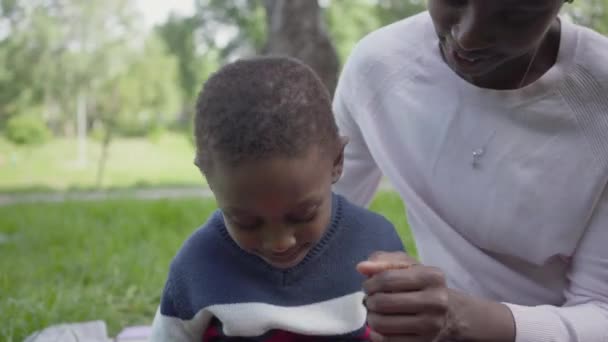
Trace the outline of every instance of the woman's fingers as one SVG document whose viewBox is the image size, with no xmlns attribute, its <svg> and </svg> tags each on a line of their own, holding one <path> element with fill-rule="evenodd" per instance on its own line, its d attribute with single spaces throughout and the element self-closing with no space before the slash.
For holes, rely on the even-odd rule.
<svg viewBox="0 0 608 342">
<path fill-rule="evenodd" d="M 357 265 L 357 270 L 362 274 L 368 277 L 370 277 L 376 274 L 387 270 L 407 268 L 417 263 L 417 261 L 402 252 L 376 252 L 370 256 L 368 260 L 362 262 Z"/>
<path fill-rule="evenodd" d="M 446 326 L 449 308 L 449 297 L 444 274 L 440 269 L 421 265 L 402 253 L 376 253 L 368 261 L 358 264 L 358 271 L 370 277 L 362 283 L 367 296 L 365 302 L 368 312 L 368 323 L 373 332 L 372 340 L 385 342 L 416 341 L 427 341 L 432 342 L 442 331 Z"/>
<path fill-rule="evenodd" d="M 365 305 L 369 312 L 380 313 L 386 315 L 411 315 L 421 313 L 444 313 L 448 310 L 449 302 L 449 297 L 447 292 L 438 288 L 424 291 L 404 292 L 391 293 L 379 292 L 367 297 L 365 301 Z"/>
<path fill-rule="evenodd" d="M 412 315 L 384 315 L 369 312 L 368 317 L 368 323 L 371 329 L 376 332 L 386 336 L 402 335 L 427 336 L 434 336 L 445 326 L 445 317 L 440 315 L 426 315 L 422 314 Z"/>
<path fill-rule="evenodd" d="M 434 338 L 430 336 L 427 337 L 423 336 L 384 336 L 376 332 L 372 331 L 370 337 L 372 342 L 434 342 Z"/>
<path fill-rule="evenodd" d="M 398 269 L 392 269 L 375 274 L 363 282 L 363 287 L 368 296 L 378 292 L 402 292 L 422 290 L 431 287 L 445 287 L 445 277 L 443 272 L 437 268 L 420 265 L 415 265 L 411 267 Z"/>
</svg>

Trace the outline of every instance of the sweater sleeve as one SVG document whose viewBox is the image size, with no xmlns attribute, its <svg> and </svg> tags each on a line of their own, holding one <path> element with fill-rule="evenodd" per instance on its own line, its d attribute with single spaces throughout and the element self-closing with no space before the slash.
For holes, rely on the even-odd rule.
<svg viewBox="0 0 608 342">
<path fill-rule="evenodd" d="M 197 338 L 191 335 L 187 328 L 179 318 L 162 315 L 160 307 L 156 313 L 152 326 L 152 332 L 149 341 L 154 342 L 174 341 L 177 342 L 188 342 L 201 341 L 202 335 Z"/>
<path fill-rule="evenodd" d="M 152 332 L 149 342 L 171 341 L 180 342 L 189 342 L 200 341 L 202 335 L 197 337 L 191 330 L 188 323 L 180 318 L 179 309 L 176 303 L 172 283 L 171 271 L 169 277 L 162 294 L 161 303 L 156 313 L 152 326 Z"/>
<path fill-rule="evenodd" d="M 349 103 L 356 103 L 355 99 L 351 95 L 352 89 L 348 82 L 348 65 L 342 75 L 334 97 L 333 108 L 339 130 L 341 135 L 348 137 L 349 141 L 345 150 L 344 170 L 340 179 L 333 188 L 335 192 L 342 195 L 355 204 L 362 206 L 367 206 L 372 199 L 381 181 L 382 174 L 370 152 L 360 129 L 349 107 Z"/>
<path fill-rule="evenodd" d="M 571 262 L 571 268 L 568 275 L 570 284 L 565 293 L 566 303 L 561 307 L 547 306 L 529 307 L 507 304 L 514 315 L 517 335 L 516 342 L 608 342 L 608 190 L 605 191 L 596 208 L 589 227 L 579 244 Z"/>
<path fill-rule="evenodd" d="M 207 310 L 202 309 L 197 312 L 190 312 L 190 310 L 184 308 L 189 301 L 183 297 L 189 292 L 184 286 L 183 275 L 185 271 L 175 266 L 176 262 L 174 261 L 169 272 L 169 275 L 162 294 L 160 305 L 155 315 L 152 325 L 152 330 L 149 342 L 162 342 L 166 341 L 183 342 L 200 342 L 211 320 L 212 316 Z"/>
</svg>

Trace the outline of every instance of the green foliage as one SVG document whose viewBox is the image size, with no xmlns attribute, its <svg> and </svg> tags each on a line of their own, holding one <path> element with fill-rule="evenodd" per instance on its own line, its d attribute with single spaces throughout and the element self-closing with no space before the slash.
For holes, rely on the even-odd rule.
<svg viewBox="0 0 608 342">
<path fill-rule="evenodd" d="M 158 34 L 172 55 L 178 62 L 178 79 L 184 103 L 191 103 L 195 97 L 199 86 L 203 79 L 203 75 L 206 70 L 204 63 L 201 62 L 202 57 L 197 53 L 197 42 L 195 36 L 198 26 L 198 21 L 196 17 L 191 17 L 181 18 L 171 15 L 167 22 L 156 28 Z"/>
<path fill-rule="evenodd" d="M 234 1 L 216 0 L 195 0 L 197 13 L 202 30 L 202 35 L 205 43 L 209 46 L 220 48 L 223 58 L 228 58 L 235 54 L 253 54 L 261 52 L 266 42 L 266 13 L 263 0 L 238 0 Z M 226 41 L 221 41 L 220 36 L 225 35 L 226 31 L 232 31 L 231 37 Z"/>
<path fill-rule="evenodd" d="M 375 7 L 375 15 L 383 26 L 406 18 L 421 12 L 426 9 L 424 0 L 377 0 L 377 3 Z"/>
<path fill-rule="evenodd" d="M 159 124 L 165 126 L 179 123 L 179 127 L 186 127 L 192 116 L 194 101 L 202 83 L 220 65 L 237 57 L 260 53 L 266 44 L 267 20 L 264 0 L 194 0 L 196 13 L 188 17 L 171 16 L 166 22 L 150 32 L 141 31 L 140 16 L 131 0 L 66 0 L 58 1 L 36 0 L 1 0 L 0 6 L 0 130 L 4 129 L 11 117 L 38 110 L 40 119 L 58 133 L 74 131 L 66 128 L 74 125 L 78 96 L 87 97 L 87 118 L 114 132 L 136 132 L 145 135 L 148 128 Z M 356 43 L 368 33 L 380 27 L 422 11 L 424 7 L 424 0 L 326 0 L 319 2 L 324 5 L 326 22 L 343 63 Z M 564 6 L 564 12 L 576 22 L 593 28 L 603 33 L 608 33 L 608 0 L 577 0 Z"/>
<path fill-rule="evenodd" d="M 5 130 L 5 134 L 9 141 L 19 145 L 38 145 L 47 141 L 51 136 L 51 132 L 40 118 L 31 114 L 22 114 L 11 117 L 8 121 Z"/>
<path fill-rule="evenodd" d="M 161 140 L 164 134 L 168 133 L 167 132 L 166 128 L 159 124 L 158 124 L 151 126 L 147 131 L 147 137 L 151 142 L 155 143 L 159 143 Z"/>
<path fill-rule="evenodd" d="M 100 85 L 100 89 L 96 95 L 97 106 L 96 113 L 101 122 L 122 131 L 145 131 L 148 127 L 152 127 L 171 121 L 180 107 L 181 100 L 179 90 L 177 86 L 177 61 L 173 56 L 166 54 L 165 47 L 159 37 L 155 35 L 151 35 L 140 52 L 133 53 L 123 72 L 119 73 L 113 78 Z"/>
<path fill-rule="evenodd" d="M 156 28 L 156 33 L 161 38 L 169 53 L 177 62 L 178 67 L 177 74 L 181 102 L 175 127 L 186 131 L 191 134 L 190 124 L 193 116 L 195 99 L 203 83 L 211 72 L 215 71 L 220 66 L 220 50 L 204 43 L 205 38 L 199 38 L 202 32 L 200 18 L 196 15 L 189 17 L 170 16 L 166 22 Z"/>
<path fill-rule="evenodd" d="M 107 128 L 103 125 L 100 123 L 95 123 L 90 131 L 89 136 L 94 142 L 98 143 L 102 142 L 105 137 L 107 133 Z"/>
<path fill-rule="evenodd" d="M 377 194 L 376 197 L 372 202 L 370 206 L 370 210 L 374 211 L 388 218 L 394 225 L 401 238 L 408 253 L 413 256 L 417 256 L 417 249 L 412 235 L 411 235 L 404 205 L 398 193 L 386 191 L 382 191 Z"/>
<path fill-rule="evenodd" d="M 340 60 L 344 63 L 351 51 L 354 45 L 364 36 L 368 33 L 380 27 L 382 24 L 377 16 L 369 15 L 375 10 L 375 5 L 366 0 L 332 0 L 330 4 L 326 9 L 325 14 L 326 20 L 328 24 L 328 29 L 336 46 Z"/>
<path fill-rule="evenodd" d="M 14 205 L 0 208 L 0 292 L 2 296 L 0 303 L 0 340 L 8 342 L 22 341 L 29 334 L 51 324 L 73 321 L 102 320 L 107 322 L 110 334 L 114 336 L 126 325 L 150 324 L 158 305 L 170 261 L 185 239 L 206 220 L 215 207 L 214 200 L 186 199 L 151 201 L 137 201 L 125 199 L 99 202 Z M 380 194 L 373 205 L 394 222 L 405 241 L 411 241 L 402 206 L 395 194 Z"/>
<path fill-rule="evenodd" d="M 570 4 L 566 4 L 564 7 L 564 12 L 571 16 L 575 22 L 593 28 L 599 32 L 604 34 L 608 34 L 608 0 L 577 0 Z"/>
<path fill-rule="evenodd" d="M 112 129 L 121 126 L 150 126 L 152 122 L 173 120 L 181 102 L 179 89 L 177 85 L 177 60 L 168 54 L 162 41 L 154 34 L 148 36 L 139 29 L 138 18 L 130 0 L 87 1 L 69 0 L 56 2 L 16 0 L 11 2 L 4 2 L 0 16 L 1 23 L 8 23 L 8 35 L 0 41 L 0 127 L 11 117 L 34 108 L 44 107 L 45 115 L 44 120 L 64 126 L 71 123 L 75 115 L 78 95 L 86 97 L 89 116 Z"/>
<path fill-rule="evenodd" d="M 424 10 L 424 2 L 412 0 L 380 0 L 376 2 L 367 0 L 331 0 L 328 7 L 326 8 L 325 15 L 328 27 L 339 54 L 341 62 L 345 61 L 355 44 L 367 34 L 381 27 L 389 24 L 395 21 L 400 20 Z"/>
</svg>

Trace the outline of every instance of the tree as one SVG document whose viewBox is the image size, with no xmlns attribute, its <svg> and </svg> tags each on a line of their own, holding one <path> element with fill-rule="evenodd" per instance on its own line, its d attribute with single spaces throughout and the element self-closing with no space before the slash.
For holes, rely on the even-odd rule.
<svg viewBox="0 0 608 342">
<path fill-rule="evenodd" d="M 156 33 L 152 33 L 145 39 L 144 32 L 138 30 L 139 24 L 130 0 L 93 0 L 89 1 L 71 0 L 54 1 L 42 0 L 1 0 L 0 5 L 0 24 L 7 28 L 7 35 L 0 38 L 0 125 L 11 117 L 21 117 L 27 114 L 28 122 L 38 120 L 44 124 L 56 122 L 63 128 L 76 126 L 79 138 L 79 161 L 84 164 L 87 158 L 86 144 L 89 128 L 94 124 L 104 132 L 102 157 L 99 161 L 98 183 L 101 183 L 108 148 L 114 135 L 163 125 L 172 119 L 178 109 L 181 95 L 177 84 L 177 63 L 175 57 L 167 53 L 165 45 Z M 22 128 L 24 120 L 12 120 L 11 127 L 15 127 L 18 122 Z"/>
<path fill-rule="evenodd" d="M 256 54 L 278 54 L 296 57 L 308 64 L 318 73 L 332 92 L 335 86 L 340 61 L 344 61 L 355 43 L 366 34 L 381 26 L 406 17 L 424 10 L 424 2 L 420 0 L 327 0 L 323 2 L 324 8 L 318 0 L 237 0 L 233 1 L 215 0 L 197 0 L 197 16 L 200 22 L 201 38 L 206 46 L 212 46 L 221 51 L 220 62 L 228 61 L 236 57 Z"/>
<path fill-rule="evenodd" d="M 93 97 L 99 94 L 103 84 L 125 69 L 130 51 L 138 47 L 128 45 L 127 39 L 135 39 L 143 34 L 136 29 L 135 14 L 128 0 L 90 1 L 69 0 L 65 2 L 62 15 L 64 21 L 68 26 L 67 42 L 71 45 L 68 56 L 73 55 L 73 59 L 65 71 L 69 78 L 65 81 L 75 91 L 71 94 L 76 94 L 76 124 L 79 140 L 79 160 L 82 165 L 86 164 L 86 146 L 88 127 L 88 115 L 89 103 L 97 101 Z"/>
<path fill-rule="evenodd" d="M 374 1 L 366 0 L 331 0 L 325 12 L 329 30 L 337 48 L 342 64 L 351 52 L 355 44 L 367 34 L 381 27 L 425 10 L 424 1 L 408 0 L 378 0 Z"/>
<path fill-rule="evenodd" d="M 166 52 L 166 48 L 161 38 L 156 34 L 151 34 L 145 42 L 143 49 L 134 52 L 130 55 L 123 69 L 114 74 L 113 78 L 106 79 L 98 88 L 98 92 L 94 98 L 93 113 L 97 123 L 101 125 L 103 133 L 102 142 L 102 152 L 99 160 L 96 185 L 101 187 L 110 145 L 114 136 L 118 133 L 125 133 L 140 130 L 144 128 L 150 130 L 167 124 L 178 110 L 181 104 L 180 91 L 178 85 L 178 72 L 177 59 Z"/>
<path fill-rule="evenodd" d="M 286 0 L 265 0 L 265 4 L 268 30 L 266 45 L 264 49 L 265 54 L 292 56 L 302 61 L 312 67 L 320 77 L 332 95 L 336 87 L 339 68 L 339 62 L 336 50 L 327 32 L 322 11 L 317 0 L 300 1 Z"/>
<path fill-rule="evenodd" d="M 608 34 L 608 0 L 586 0 L 582 1 L 575 1 L 571 4 L 564 6 L 565 13 L 570 16 L 576 23 L 593 28 L 599 32 L 604 34 Z"/>
<path fill-rule="evenodd" d="M 203 50 L 197 36 L 200 31 L 200 20 L 197 16 L 183 17 L 179 17 L 171 15 L 167 21 L 155 29 L 167 48 L 167 52 L 174 56 L 178 63 L 178 82 L 181 92 L 181 104 L 179 122 L 183 125 L 190 122 L 192 117 L 195 99 L 202 83 L 209 73 L 217 67 L 217 61 L 216 50 L 208 46 Z"/>
<path fill-rule="evenodd" d="M 335 42 L 341 63 L 345 62 L 356 42 L 360 40 L 366 34 L 381 26 L 378 16 L 369 14 L 376 12 L 376 5 L 367 0 L 332 0 L 326 9 L 325 14 L 331 36 Z"/>
<path fill-rule="evenodd" d="M 58 1 L 30 0 L 3 0 L 2 5 L 3 22 L 8 23 L 8 34 L 0 44 L 0 57 L 2 61 L 0 84 L 2 95 L 9 98 L 0 107 L 2 117 L 7 118 L 32 108 L 42 108 L 39 118 L 47 122 L 58 121 L 64 126 L 75 124 L 79 139 L 79 160 L 83 165 L 87 160 L 86 141 L 88 126 L 88 111 L 101 84 L 121 70 L 125 60 L 123 55 L 136 48 L 130 41 L 139 41 L 134 13 L 127 0 L 89 1 L 70 0 Z"/>
<path fill-rule="evenodd" d="M 216 48 L 221 52 L 220 58 L 224 60 L 230 60 L 237 56 L 260 54 L 266 41 L 266 14 L 263 0 L 235 0 L 231 1 L 219 0 L 195 0 L 197 16 L 200 24 L 200 38 L 207 47 Z"/>
<path fill-rule="evenodd" d="M 46 14 L 47 8 L 31 9 L 27 11 L 23 4 L 13 1 L 5 1 L 1 3 L 1 11 L 0 24 L 4 24 L 7 29 L 6 36 L 0 38 L 0 128 L 11 117 L 41 105 L 45 91 L 48 87 L 48 79 L 52 77 L 53 69 L 48 67 L 47 61 L 56 55 L 59 45 L 58 32 L 52 21 Z"/>
<path fill-rule="evenodd" d="M 197 0 L 197 16 L 201 30 L 201 40 L 206 47 L 220 50 L 220 63 L 239 57 L 261 54 L 285 55 L 297 58 L 309 65 L 316 71 L 332 93 L 336 85 L 339 63 L 335 49 L 325 27 L 325 18 L 317 0 L 298 1 L 280 0 L 237 0 L 233 1 L 215 0 Z"/>
<path fill-rule="evenodd" d="M 406 18 L 421 12 L 425 10 L 425 0 L 377 0 L 377 3 L 375 7 L 375 15 L 379 21 L 381 27 L 389 24 Z"/>
</svg>

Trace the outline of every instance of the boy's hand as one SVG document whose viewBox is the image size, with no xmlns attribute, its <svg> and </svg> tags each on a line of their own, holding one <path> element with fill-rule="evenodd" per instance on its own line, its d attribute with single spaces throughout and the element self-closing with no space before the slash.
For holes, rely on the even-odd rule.
<svg viewBox="0 0 608 342">
<path fill-rule="evenodd" d="M 368 312 L 368 323 L 372 331 L 372 338 L 373 342 L 386 341 L 437 341 L 448 324 L 448 292 L 443 272 L 436 268 L 422 265 L 412 258 L 401 252 L 391 253 L 378 252 L 372 255 L 368 261 L 361 262 L 356 269 L 368 278 L 363 285 L 367 295 L 365 302 Z"/>
</svg>

